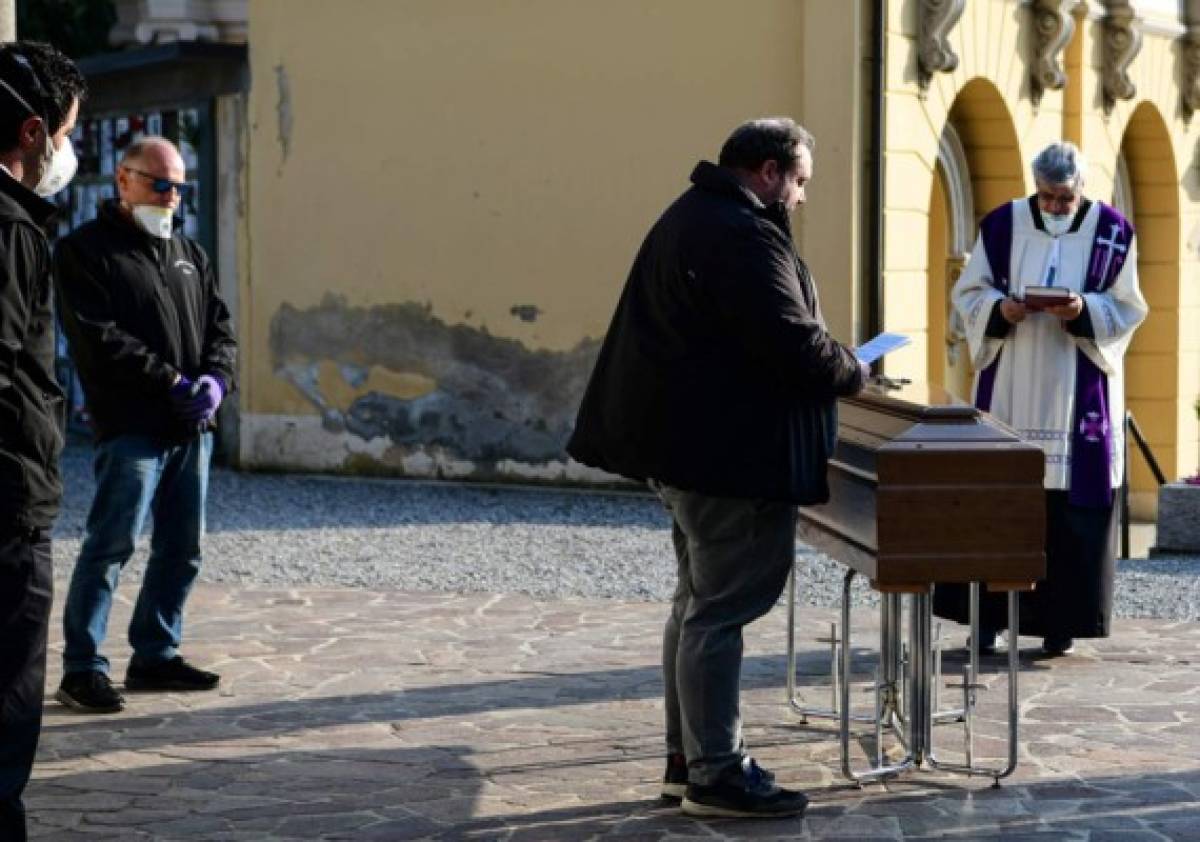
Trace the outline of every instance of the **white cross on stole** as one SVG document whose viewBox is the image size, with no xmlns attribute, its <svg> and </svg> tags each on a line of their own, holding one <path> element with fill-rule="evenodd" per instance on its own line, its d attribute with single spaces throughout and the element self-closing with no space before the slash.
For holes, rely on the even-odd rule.
<svg viewBox="0 0 1200 842">
<path fill-rule="evenodd" d="M 1101 271 L 1099 277 L 1102 283 L 1107 277 L 1108 273 L 1115 250 L 1124 253 L 1127 251 L 1127 246 L 1120 243 L 1119 239 L 1120 225 L 1117 223 L 1112 223 L 1109 239 L 1098 238 L 1096 242 L 1097 247 L 1106 247 Z"/>
</svg>

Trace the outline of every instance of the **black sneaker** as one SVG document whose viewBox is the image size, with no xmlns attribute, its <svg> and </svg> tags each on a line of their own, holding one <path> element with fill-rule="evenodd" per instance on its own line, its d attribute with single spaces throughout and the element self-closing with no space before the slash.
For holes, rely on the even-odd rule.
<svg viewBox="0 0 1200 842">
<path fill-rule="evenodd" d="M 92 713 L 113 713 L 121 711 L 125 705 L 125 699 L 113 686 L 108 676 L 101 671 L 84 671 L 65 674 L 55 695 L 55 699 L 67 707 L 83 712 Z"/>
<path fill-rule="evenodd" d="M 1052 637 L 1043 638 L 1042 650 L 1046 656 L 1053 657 L 1057 657 L 1072 654 L 1075 650 L 1074 640 L 1070 637 Z"/>
<path fill-rule="evenodd" d="M 688 783 L 688 768 L 685 754 L 669 754 L 661 790 L 661 797 L 665 800 L 675 803 L 679 803 L 685 794 Z"/>
<path fill-rule="evenodd" d="M 169 660 L 149 665 L 144 664 L 135 659 L 131 660 L 126 673 L 125 686 L 128 691 L 201 691 L 215 689 L 219 683 L 219 675 L 196 668 L 177 655 Z"/>
<path fill-rule="evenodd" d="M 740 767 L 713 785 L 688 784 L 681 808 L 685 814 L 700 817 L 785 817 L 802 815 L 808 804 L 808 798 L 801 792 L 784 789 L 775 785 L 771 774 L 760 768 L 752 758 L 746 758 Z"/>
</svg>

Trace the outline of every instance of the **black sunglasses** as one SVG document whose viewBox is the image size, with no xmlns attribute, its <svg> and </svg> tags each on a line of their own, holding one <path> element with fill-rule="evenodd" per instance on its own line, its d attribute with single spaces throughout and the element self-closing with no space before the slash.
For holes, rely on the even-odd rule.
<svg viewBox="0 0 1200 842">
<path fill-rule="evenodd" d="M 124 166 L 124 169 L 139 175 L 147 179 L 151 182 L 151 188 L 155 193 L 162 194 L 168 193 L 173 189 L 177 191 L 182 198 L 189 196 L 193 185 L 186 182 L 176 182 L 169 179 L 156 177 L 151 174 L 136 168 Z"/>
</svg>

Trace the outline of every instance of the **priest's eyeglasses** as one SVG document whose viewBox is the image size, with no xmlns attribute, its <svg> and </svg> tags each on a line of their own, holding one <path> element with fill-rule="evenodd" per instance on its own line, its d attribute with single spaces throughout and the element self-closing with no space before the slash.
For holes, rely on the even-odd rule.
<svg viewBox="0 0 1200 842">
<path fill-rule="evenodd" d="M 1068 208 L 1078 199 L 1078 193 L 1072 190 L 1060 191 L 1062 192 L 1039 188 L 1037 192 L 1037 197 L 1039 201 L 1044 207 L 1053 208 Z"/>
<path fill-rule="evenodd" d="M 139 169 L 125 165 L 123 168 L 147 179 L 150 183 L 151 189 L 157 194 L 166 194 L 174 190 L 183 198 L 187 198 L 190 194 L 193 185 L 186 182 L 176 182 L 169 179 L 158 177 Z"/>
</svg>

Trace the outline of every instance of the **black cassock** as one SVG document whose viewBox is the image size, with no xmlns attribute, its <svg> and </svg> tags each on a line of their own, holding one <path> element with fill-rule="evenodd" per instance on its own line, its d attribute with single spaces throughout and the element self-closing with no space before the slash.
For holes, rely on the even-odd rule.
<svg viewBox="0 0 1200 842">
<path fill-rule="evenodd" d="M 1068 491 L 1047 491 L 1046 496 L 1046 538 L 1047 578 L 1038 582 L 1035 591 L 1021 593 L 1019 601 L 1019 632 L 1030 636 L 1086 638 L 1105 637 L 1110 635 L 1115 565 L 1116 528 L 1115 504 L 1104 508 L 1087 508 L 1068 505 Z M 933 611 L 937 616 L 965 624 L 969 622 L 969 586 L 958 584 L 938 584 L 934 590 Z M 989 593 L 981 587 L 980 614 L 981 628 L 999 631 L 1008 628 L 1007 594 Z"/>
</svg>

